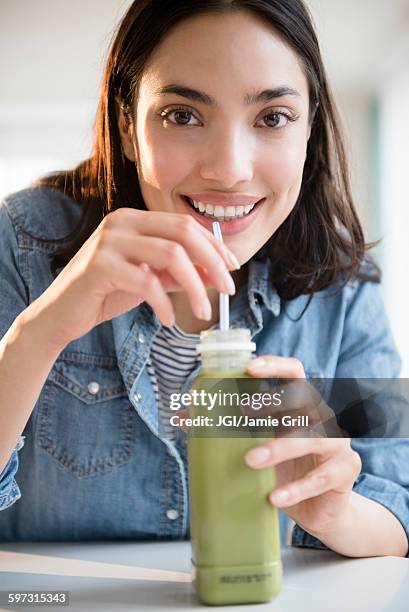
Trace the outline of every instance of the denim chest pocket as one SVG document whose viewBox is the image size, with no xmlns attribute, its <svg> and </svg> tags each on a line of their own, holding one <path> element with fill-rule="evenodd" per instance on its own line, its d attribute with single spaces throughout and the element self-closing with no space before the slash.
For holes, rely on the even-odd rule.
<svg viewBox="0 0 409 612">
<path fill-rule="evenodd" d="M 66 470 L 79 479 L 106 473 L 130 461 L 133 454 L 136 437 L 135 432 L 137 416 L 130 402 L 120 373 L 117 367 L 90 363 L 68 362 L 60 360 L 56 362 L 48 377 L 39 400 L 36 423 L 36 444 L 50 455 Z"/>
</svg>

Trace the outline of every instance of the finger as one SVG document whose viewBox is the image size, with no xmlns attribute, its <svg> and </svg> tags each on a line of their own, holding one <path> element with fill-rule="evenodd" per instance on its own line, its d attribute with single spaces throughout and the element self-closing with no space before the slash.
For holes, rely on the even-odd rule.
<svg viewBox="0 0 409 612">
<path fill-rule="evenodd" d="M 297 359 L 293 357 L 289 357 L 266 355 L 252 358 L 247 364 L 246 369 L 247 372 L 256 377 L 296 378 L 305 378 L 305 373 L 302 363 Z"/>
<path fill-rule="evenodd" d="M 304 477 L 296 481 L 274 490 L 269 496 L 270 501 L 274 505 L 282 507 L 291 506 L 311 498 L 316 497 L 330 491 L 341 493 L 351 490 L 353 485 L 361 470 L 361 461 L 359 455 L 352 448 L 350 452 L 340 453 L 330 459 L 310 472 Z"/>
<path fill-rule="evenodd" d="M 181 231 L 186 231 L 187 236 L 190 238 L 192 233 L 196 231 L 202 234 L 203 238 L 208 241 L 224 260 L 226 265 L 229 270 L 236 270 L 240 268 L 240 264 L 234 252 L 224 243 L 219 241 L 212 232 L 203 226 L 195 219 L 187 215 L 182 214 L 177 216 L 181 218 L 177 221 L 181 224 Z M 170 213 L 172 216 L 174 219 L 174 214 Z"/>
<path fill-rule="evenodd" d="M 196 263 L 200 263 L 207 271 L 209 277 L 219 292 L 227 293 L 231 295 L 235 294 L 235 287 L 233 279 L 223 258 L 220 254 L 220 250 L 214 248 L 214 244 L 219 244 L 209 232 L 210 240 L 204 239 L 202 235 L 195 229 L 196 225 L 200 225 L 194 220 L 186 226 L 185 220 L 181 220 L 180 227 L 173 241 L 182 245 L 191 260 Z M 233 269 L 238 269 L 235 265 Z"/>
<path fill-rule="evenodd" d="M 131 234 L 122 234 L 121 239 L 121 250 L 128 260 L 135 262 L 144 262 L 156 270 L 166 270 L 187 293 L 194 313 L 198 318 L 209 320 L 211 316 L 211 305 L 207 295 L 206 289 L 195 267 L 181 244 L 160 238 L 140 236 L 135 239 Z"/>
<path fill-rule="evenodd" d="M 251 467 L 256 468 L 262 468 L 277 465 L 285 461 L 302 457 L 307 455 L 314 454 L 319 455 L 323 459 L 350 447 L 350 440 L 343 438 L 282 438 L 275 439 L 268 443 L 260 445 L 248 451 L 245 456 L 246 463 Z"/>
<path fill-rule="evenodd" d="M 304 378 L 299 378 L 283 385 L 284 392 L 284 401 L 281 406 L 281 410 L 288 411 L 299 410 L 303 414 L 309 416 L 309 422 L 311 425 L 324 423 L 335 416 L 334 412 L 326 403 L 321 395 L 313 385 Z"/>
<path fill-rule="evenodd" d="M 125 219 L 127 223 L 133 226 L 138 231 L 147 235 L 158 236 L 170 239 L 175 239 L 174 225 L 176 220 L 179 225 L 179 230 L 182 223 L 186 226 L 189 233 L 192 226 L 192 231 L 199 232 L 205 240 L 209 241 L 224 260 L 229 269 L 238 269 L 240 265 L 235 254 L 228 248 L 226 244 L 219 242 L 210 231 L 203 226 L 191 216 L 181 213 L 171 213 L 159 211 L 143 211 L 127 207 L 123 207 L 107 215 L 105 219 L 111 216 L 121 220 Z M 154 217 L 160 214 L 164 218 L 164 222 L 158 224 L 158 219 Z"/>
<path fill-rule="evenodd" d="M 213 234 L 213 233 L 203 226 L 196 220 L 188 215 L 180 214 L 178 221 L 180 224 L 179 232 L 185 233 L 192 246 L 197 246 L 193 235 L 197 232 L 202 235 L 200 236 L 212 245 L 212 246 L 224 261 L 229 270 L 235 270 L 240 268 L 240 264 L 236 256 L 230 248 L 224 243 L 219 242 Z M 169 213 L 172 220 L 176 219 L 174 213 Z M 200 244 L 200 239 L 197 243 Z"/>
<path fill-rule="evenodd" d="M 278 384 L 271 380 L 265 379 L 263 389 L 263 401 L 261 406 L 259 402 L 257 409 L 247 405 L 248 409 L 257 411 L 257 415 L 261 416 L 271 414 L 275 416 L 286 415 L 290 412 L 294 413 L 298 411 L 300 415 L 305 415 L 309 416 L 309 421 L 311 425 L 316 417 L 319 421 L 325 415 L 333 415 L 332 411 L 325 405 L 326 409 L 320 405 L 325 403 L 318 391 L 304 378 L 291 379 L 290 383 L 284 382 L 288 379 L 281 379 Z M 277 394 L 280 398 L 280 402 L 277 401 Z"/>
<path fill-rule="evenodd" d="M 161 271 L 155 271 L 164 288 L 166 292 L 180 292 L 185 290 L 165 269 Z M 208 275 L 207 271 L 199 264 L 193 264 L 199 275 L 203 283 L 206 288 L 215 288 L 211 280 Z"/>
<path fill-rule="evenodd" d="M 134 228 L 137 233 L 147 236 L 160 237 L 170 240 L 180 242 L 186 249 L 195 261 L 199 261 L 210 271 L 211 275 L 216 274 L 220 277 L 221 268 L 228 279 L 228 270 L 237 270 L 240 265 L 235 255 L 224 243 L 220 243 L 209 230 L 205 228 L 189 215 L 151 211 L 147 214 L 143 214 L 147 211 L 141 211 L 139 215 L 132 209 L 128 209 L 130 213 L 128 221 L 130 228 Z M 156 216 L 161 215 L 161 220 Z"/>
<path fill-rule="evenodd" d="M 155 273 L 149 267 L 146 263 L 136 265 L 122 260 L 112 264 L 112 275 L 115 280 L 116 288 L 131 293 L 134 286 L 136 295 L 140 295 L 154 310 L 163 325 L 170 326 L 174 324 L 175 320 L 175 316 L 172 304 Z"/>
</svg>

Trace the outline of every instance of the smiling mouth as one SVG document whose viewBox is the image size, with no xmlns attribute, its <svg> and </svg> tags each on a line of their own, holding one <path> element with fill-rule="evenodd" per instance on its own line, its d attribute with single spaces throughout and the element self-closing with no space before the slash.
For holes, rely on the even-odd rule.
<svg viewBox="0 0 409 612">
<path fill-rule="evenodd" d="M 262 198 L 254 204 L 245 206 L 226 206 L 207 204 L 201 203 L 203 202 L 192 200 L 189 196 L 182 195 L 182 198 L 198 213 L 205 217 L 216 220 L 227 222 L 239 219 L 247 216 L 260 204 L 267 198 Z"/>
</svg>

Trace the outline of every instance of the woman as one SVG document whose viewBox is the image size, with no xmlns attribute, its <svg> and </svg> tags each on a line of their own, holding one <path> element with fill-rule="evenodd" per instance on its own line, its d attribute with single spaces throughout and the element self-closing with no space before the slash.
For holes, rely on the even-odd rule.
<svg viewBox="0 0 409 612">
<path fill-rule="evenodd" d="M 247 371 L 254 376 L 395 377 L 400 365 L 379 294 L 377 269 L 364 255 L 367 248 L 351 197 L 343 146 L 317 42 L 307 11 L 300 0 L 172 2 L 141 0 L 132 3 L 119 28 L 107 62 L 95 129 L 94 155 L 75 169 L 42 179 L 34 188 L 9 196 L 0 210 L 2 296 L 1 301 L 0 402 L 1 540 L 124 538 L 179 538 L 188 536 L 186 453 L 183 431 L 164 436 L 160 424 L 170 390 L 187 388 L 198 367 L 193 353 L 198 333 L 218 322 L 218 292 L 236 293 L 231 305 L 232 324 L 251 328 L 259 356 L 251 361 Z M 394 440 L 351 440 L 335 439 L 278 439 L 250 451 L 245 459 L 254 470 L 275 465 L 281 483 L 269 499 L 296 522 L 291 541 L 296 545 L 327 547 L 347 556 L 407 555 L 409 495 L 395 467 L 407 448 Z M 226 246 L 218 244 L 209 230 L 215 217 L 220 220 Z"/>
</svg>

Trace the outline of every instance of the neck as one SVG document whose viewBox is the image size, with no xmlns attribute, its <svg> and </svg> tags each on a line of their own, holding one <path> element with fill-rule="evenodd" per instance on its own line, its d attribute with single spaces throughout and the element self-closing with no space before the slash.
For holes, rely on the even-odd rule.
<svg viewBox="0 0 409 612">
<path fill-rule="evenodd" d="M 206 321 L 195 317 L 186 293 L 184 292 L 175 292 L 169 293 L 169 297 L 172 303 L 174 310 L 176 323 L 181 329 L 187 333 L 199 333 L 210 328 L 219 321 L 219 294 L 215 288 L 208 288 L 207 293 L 212 309 L 212 316 L 210 321 Z M 247 266 L 244 266 L 238 270 L 231 273 L 235 284 L 237 293 L 241 286 L 246 282 L 247 276 Z"/>
</svg>

